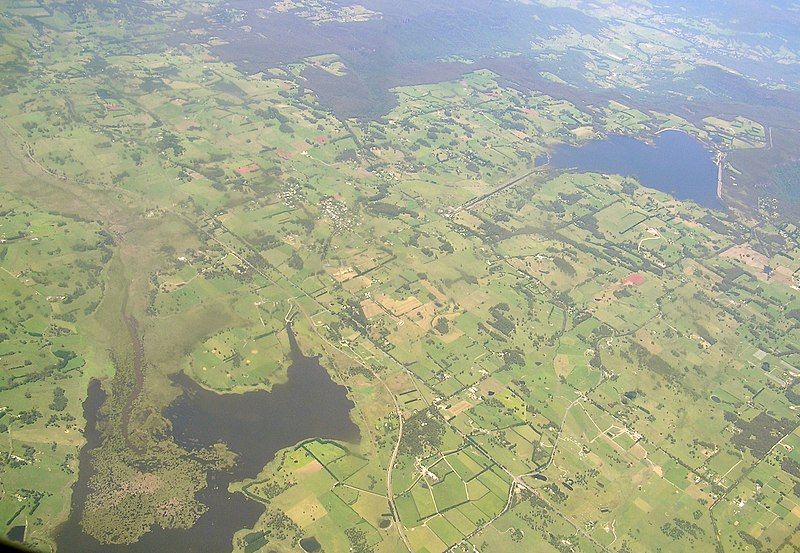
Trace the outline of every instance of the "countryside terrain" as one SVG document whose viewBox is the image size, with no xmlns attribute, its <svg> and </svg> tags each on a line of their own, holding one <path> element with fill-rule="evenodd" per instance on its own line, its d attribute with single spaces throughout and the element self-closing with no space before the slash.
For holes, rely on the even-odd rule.
<svg viewBox="0 0 800 553">
<path fill-rule="evenodd" d="M 233 551 L 559 551 L 799 551 L 800 547 L 800 30 L 798 4 L 761 7 L 746 26 L 739 3 L 582 2 L 389 2 L 165 0 L 74 1 L 0 0 L 0 524 L 36 551 L 73 551 L 58 534 L 78 511 L 81 531 L 113 552 L 160 532 L 189 530 L 212 509 L 201 498 L 213 475 L 233 471 L 244 455 L 226 440 L 192 447 L 176 436 L 169 408 L 184 394 L 179 374 L 223 397 L 273 391 L 285 384 L 298 347 L 320 363 L 353 404 L 349 415 L 359 434 L 350 441 L 311 436 L 264 459 L 254 474 L 230 484 L 230 492 L 257 506 L 257 518 L 223 537 Z M 554 168 L 552 150 L 620 134 L 647 141 L 666 130 L 679 130 L 701 141 L 719 167 L 719 211 L 679 200 L 626 176 Z M 103 397 L 94 414 L 86 397 L 93 385 Z M 87 447 L 87 416 L 98 442 Z"/>
</svg>

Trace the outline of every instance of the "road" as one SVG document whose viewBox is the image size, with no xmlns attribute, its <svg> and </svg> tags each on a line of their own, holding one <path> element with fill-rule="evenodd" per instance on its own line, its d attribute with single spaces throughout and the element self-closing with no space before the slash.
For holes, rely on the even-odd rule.
<svg viewBox="0 0 800 553">
<path fill-rule="evenodd" d="M 722 201 L 723 179 L 724 167 L 726 156 L 725 152 L 719 151 L 716 157 L 717 167 L 718 167 L 717 184 L 717 195 L 718 199 Z"/>
<path fill-rule="evenodd" d="M 471 199 L 456 208 L 455 213 L 474 207 L 484 202 L 494 196 L 512 187 L 527 178 L 535 174 L 544 174 L 549 170 L 547 166 L 540 166 L 496 188 L 491 191 Z"/>
</svg>

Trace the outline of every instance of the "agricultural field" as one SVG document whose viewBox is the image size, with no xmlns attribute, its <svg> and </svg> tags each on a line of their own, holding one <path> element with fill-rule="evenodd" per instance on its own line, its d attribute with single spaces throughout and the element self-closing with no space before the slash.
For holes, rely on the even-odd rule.
<svg viewBox="0 0 800 553">
<path fill-rule="evenodd" d="M 503 52 L 456 51 L 435 55 L 444 77 L 387 80 L 380 116 L 344 115 L 326 102 L 372 67 L 333 43 L 254 68 L 257 48 L 236 58 L 236 34 L 260 44 L 252 26 L 278 18 L 306 31 L 392 20 L 394 8 L 320 1 L 284 2 L 251 11 L 220 2 L 81 2 L 0 1 L 0 435 L 0 517 L 3 535 L 42 551 L 150 551 L 177 539 L 187 550 L 413 552 L 474 551 L 797 551 L 800 528 L 800 228 L 787 212 L 764 201 L 749 206 L 741 155 L 778 155 L 786 143 L 773 144 L 773 122 L 798 111 L 754 113 L 737 100 L 708 106 L 712 83 L 697 84 L 684 99 L 693 110 L 646 96 L 664 74 L 684 77 L 705 51 L 694 50 L 688 23 L 676 34 L 641 24 L 644 8 L 621 20 L 613 2 L 592 3 L 581 12 L 607 26 L 595 32 L 580 18 L 546 41 L 524 42 L 543 63 L 569 58 L 562 71 L 545 63 L 541 81 L 522 71 L 510 37 Z M 660 132 L 677 130 L 703 145 L 707 163 L 718 163 L 720 210 L 681 200 L 627 176 L 551 166 L 553 151 L 622 135 L 650 144 Z M 246 410 L 258 398 L 275 402 L 274 423 Z M 788 62 L 795 53 L 764 47 L 757 55 Z M 723 32 L 701 44 L 739 51 Z M 209 417 L 203 432 L 195 435 L 186 412 Z M 592 95 L 573 90 L 575 72 L 591 84 Z M 535 8 L 562 14 L 564 2 L 552 1 Z M 583 45 L 581 69 L 570 56 L 576 41 Z M 670 14 L 659 25 L 682 25 L 687 21 Z M 215 536 L 202 533 L 220 520 Z"/>
</svg>

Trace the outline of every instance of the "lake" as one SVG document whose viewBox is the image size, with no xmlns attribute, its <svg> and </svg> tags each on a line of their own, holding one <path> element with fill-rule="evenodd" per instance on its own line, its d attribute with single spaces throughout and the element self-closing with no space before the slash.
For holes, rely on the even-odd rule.
<svg viewBox="0 0 800 553">
<path fill-rule="evenodd" d="M 722 210 L 724 206 L 717 196 L 717 167 L 712 152 L 695 137 L 680 131 L 665 131 L 655 136 L 651 144 L 628 136 L 613 135 L 601 140 L 594 140 L 580 146 L 562 145 L 555 147 L 550 160 L 552 166 L 562 169 L 576 168 L 581 171 L 623 175 L 633 177 L 645 186 L 667 193 L 680 200 L 691 200 L 706 208 Z"/>
<path fill-rule="evenodd" d="M 334 382 L 317 358 L 303 355 L 289 326 L 292 362 L 287 371 L 287 382 L 275 385 L 270 391 L 256 391 L 239 394 L 220 394 L 203 388 L 183 372 L 173 376 L 173 381 L 183 392 L 164 412 L 172 424 L 175 441 L 188 450 L 223 442 L 238 455 L 235 466 L 229 470 L 208 473 L 208 486 L 198 494 L 198 499 L 209 508 L 189 530 L 166 530 L 155 528 L 133 545 L 111 546 L 100 543 L 83 533 L 79 524 L 91 474 L 91 450 L 102 443 L 97 426 L 98 412 L 106 397 L 97 379 L 92 381 L 84 408 L 87 421 L 86 432 L 87 443 L 80 455 L 79 479 L 74 490 L 71 517 L 58 533 L 57 542 L 59 551 L 147 553 L 155 551 L 172 551 L 179 542 L 182 553 L 231 551 L 232 534 L 241 529 L 252 526 L 263 512 L 263 506 L 239 493 L 228 493 L 228 484 L 255 477 L 278 451 L 309 438 L 326 438 L 354 443 L 360 440 L 359 430 L 349 416 L 354 404 L 347 396 L 346 388 Z"/>
<path fill-rule="evenodd" d="M 12 527 L 11 527 L 9 531 L 6 536 L 9 541 L 21 543 L 25 541 L 26 525 L 17 525 Z"/>
</svg>

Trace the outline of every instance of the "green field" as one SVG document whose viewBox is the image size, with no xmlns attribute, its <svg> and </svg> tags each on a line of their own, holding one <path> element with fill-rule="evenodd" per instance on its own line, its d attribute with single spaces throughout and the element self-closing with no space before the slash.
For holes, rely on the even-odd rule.
<svg viewBox="0 0 800 553">
<path fill-rule="evenodd" d="M 231 488 L 264 505 L 264 515 L 232 538 L 234 551 L 294 551 L 300 538 L 314 536 L 326 551 L 655 551 L 793 551 L 800 545 L 800 432 L 797 414 L 800 368 L 800 230 L 785 218 L 749 211 L 712 212 L 618 176 L 555 170 L 535 162 L 556 144 L 578 144 L 613 132 L 647 139 L 664 128 L 679 128 L 725 151 L 768 147 L 764 125 L 741 113 L 689 117 L 610 97 L 595 101 L 524 89 L 488 68 L 472 68 L 456 79 L 393 88 L 396 103 L 383 118 L 337 118 L 303 82 L 303 72 L 313 66 L 340 79 L 349 70 L 335 54 L 316 56 L 252 75 L 216 57 L 212 38 L 167 47 L 171 26 L 211 9 L 203 2 L 147 4 L 150 16 L 17 1 L 0 3 L 0 328 L 0 513 L 3 531 L 25 524 L 27 544 L 43 551 L 53 550 L 55 528 L 68 518 L 85 423 L 82 406 L 90 379 L 98 378 L 108 395 L 82 528 L 104 543 L 132 543 L 151 530 L 191 527 L 206 507 L 197 500 L 209 474 L 235 462 L 225 446 L 190 451 L 176 444 L 164 410 L 180 392 L 168 378 L 181 370 L 206 388 L 230 394 L 263 389 L 285 382 L 289 356 L 286 321 L 352 399 L 362 442 L 353 445 L 313 438 L 282 451 L 255 477 Z M 637 43 L 629 55 L 641 62 L 671 60 L 689 46 L 679 37 L 631 23 L 587 62 L 594 85 L 643 87 L 642 73 L 618 71 L 623 39 Z M 317 23 L 372 16 L 315 7 L 302 15 Z M 575 38 L 566 30 L 556 41 L 532 44 L 539 54 L 559 50 Z"/>
</svg>

